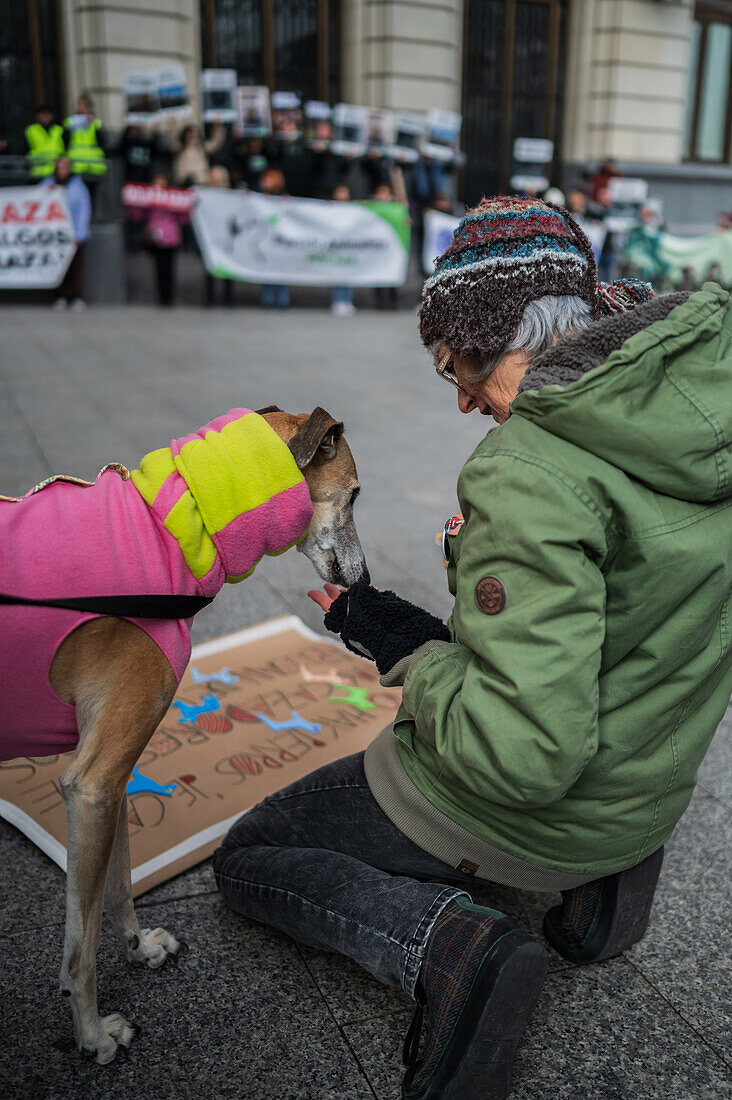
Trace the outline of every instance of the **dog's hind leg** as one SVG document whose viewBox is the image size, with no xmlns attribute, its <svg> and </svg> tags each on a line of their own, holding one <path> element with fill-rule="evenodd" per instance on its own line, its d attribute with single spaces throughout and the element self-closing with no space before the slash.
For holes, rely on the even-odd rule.
<svg viewBox="0 0 732 1100">
<path fill-rule="evenodd" d="M 67 909 L 65 945 L 60 977 L 61 992 L 69 996 L 77 1044 L 83 1053 L 103 1064 L 113 1060 L 119 1046 L 128 1046 L 135 1031 L 119 1013 L 100 1018 L 97 1007 L 96 986 L 96 953 L 102 916 L 105 886 L 127 784 L 132 768 L 167 709 L 175 689 L 175 675 L 155 643 L 134 624 L 114 619 L 99 619 L 83 625 L 65 640 L 54 660 L 50 679 L 56 691 L 76 708 L 80 739 L 78 748 L 61 780 L 68 821 Z"/>
<path fill-rule="evenodd" d="M 119 813 L 115 838 L 107 880 L 105 907 L 113 929 L 120 939 L 129 961 L 146 965 L 153 969 L 159 968 L 170 957 L 174 962 L 184 944 L 162 928 L 141 929 L 132 899 L 129 846 L 127 797 L 123 796 Z"/>
</svg>

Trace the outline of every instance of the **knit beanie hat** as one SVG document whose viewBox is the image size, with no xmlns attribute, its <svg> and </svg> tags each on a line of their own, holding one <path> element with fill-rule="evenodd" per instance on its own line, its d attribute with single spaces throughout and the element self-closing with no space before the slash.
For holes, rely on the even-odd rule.
<svg viewBox="0 0 732 1100">
<path fill-rule="evenodd" d="M 435 261 L 435 272 L 425 283 L 418 317 L 421 340 L 427 347 L 442 339 L 455 353 L 468 356 L 500 353 L 511 340 L 528 302 L 549 295 L 575 295 L 585 300 L 595 312 L 598 304 L 596 264 L 590 242 L 568 211 L 539 199 L 506 196 L 483 199 L 474 211 L 461 220 L 446 251 Z"/>
</svg>

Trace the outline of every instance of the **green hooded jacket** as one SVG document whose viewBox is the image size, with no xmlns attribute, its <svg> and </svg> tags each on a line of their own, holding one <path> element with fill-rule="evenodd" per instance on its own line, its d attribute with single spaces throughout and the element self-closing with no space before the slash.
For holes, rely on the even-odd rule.
<svg viewBox="0 0 732 1100">
<path fill-rule="evenodd" d="M 508 421 L 481 441 L 461 472 L 457 490 L 465 522 L 457 537 L 448 579 L 456 600 L 450 626 L 453 642 L 437 645 L 411 665 L 394 728 L 399 766 L 422 795 L 450 822 L 505 853 L 540 867 L 595 877 L 633 865 L 665 843 L 690 801 L 700 765 L 732 693 L 732 311 L 729 294 L 712 283 L 690 296 L 668 295 L 565 338 L 529 368 Z M 373 791 L 383 807 L 390 802 L 383 789 Z"/>
</svg>

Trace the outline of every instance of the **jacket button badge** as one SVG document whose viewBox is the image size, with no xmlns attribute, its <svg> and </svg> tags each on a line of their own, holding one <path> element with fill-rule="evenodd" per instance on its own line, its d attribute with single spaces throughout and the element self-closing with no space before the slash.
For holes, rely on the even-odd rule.
<svg viewBox="0 0 732 1100">
<path fill-rule="evenodd" d="M 504 585 L 496 576 L 486 576 L 479 581 L 475 589 L 475 596 L 477 605 L 482 612 L 489 615 L 495 615 L 502 611 L 506 603 L 506 591 Z"/>
</svg>

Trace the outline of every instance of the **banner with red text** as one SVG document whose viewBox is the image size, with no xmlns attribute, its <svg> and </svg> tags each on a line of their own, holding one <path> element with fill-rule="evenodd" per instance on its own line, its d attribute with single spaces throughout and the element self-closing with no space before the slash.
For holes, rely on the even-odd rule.
<svg viewBox="0 0 732 1100">
<path fill-rule="evenodd" d="M 0 188 L 0 289 L 53 288 L 62 282 L 75 251 L 73 230 L 63 188 L 30 187 Z"/>
</svg>

